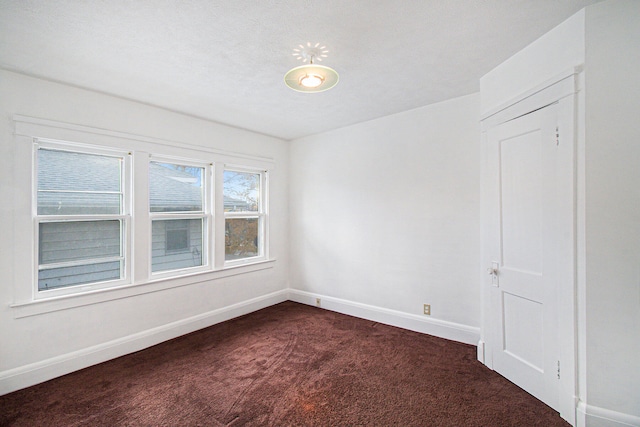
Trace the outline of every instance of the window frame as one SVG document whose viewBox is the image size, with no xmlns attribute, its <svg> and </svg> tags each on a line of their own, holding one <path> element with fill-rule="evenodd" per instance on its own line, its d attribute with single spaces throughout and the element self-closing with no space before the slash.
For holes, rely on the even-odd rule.
<svg viewBox="0 0 640 427">
<path fill-rule="evenodd" d="M 211 255 L 212 249 L 214 221 L 212 209 L 213 203 L 212 182 L 212 164 L 187 158 L 161 155 L 149 155 L 148 164 L 148 175 L 151 163 L 166 163 L 181 166 L 203 168 L 202 181 L 202 211 L 152 212 L 150 203 L 151 191 L 151 184 L 149 179 L 147 187 L 147 198 L 149 202 L 147 215 L 150 229 L 148 247 L 148 263 L 149 281 L 188 275 L 200 272 L 210 271 L 213 265 Z M 202 219 L 202 241 L 201 256 L 202 264 L 198 266 L 187 267 L 165 270 L 153 271 L 153 221 L 168 221 L 182 219 Z"/>
<path fill-rule="evenodd" d="M 132 235 L 131 231 L 132 187 L 132 153 L 126 150 L 112 149 L 85 144 L 44 138 L 34 138 L 32 150 L 32 215 L 34 250 L 33 261 L 34 268 L 32 284 L 32 297 L 34 301 L 79 294 L 127 285 L 132 282 Z M 120 212 L 116 214 L 72 214 L 56 215 L 38 214 L 39 172 L 38 155 L 40 149 L 110 157 L 121 159 L 120 176 Z M 49 223 L 100 221 L 114 221 L 120 221 L 120 256 L 116 257 L 94 258 L 94 263 L 78 261 L 67 261 L 56 263 L 40 264 L 40 224 Z M 40 290 L 39 285 L 40 271 L 77 265 L 93 265 L 115 260 L 120 261 L 120 278 L 87 283 L 81 283 L 52 289 Z"/>
<path fill-rule="evenodd" d="M 269 259 L 269 228 L 268 224 L 269 220 L 268 209 L 269 204 L 268 197 L 268 170 L 261 168 L 255 168 L 234 164 L 224 164 L 222 172 L 222 177 L 226 171 L 260 175 L 259 182 L 260 186 L 258 194 L 258 211 L 225 212 L 223 206 L 222 211 L 224 226 L 220 233 L 225 243 L 225 249 L 221 255 L 223 262 L 223 268 L 230 268 L 253 263 L 264 261 Z M 226 223 L 227 219 L 258 219 L 258 255 L 250 257 L 242 258 L 231 260 L 226 260 L 226 232 L 227 228 Z M 223 181 L 221 186 L 222 192 L 221 196 L 224 204 L 224 183 Z"/>
</svg>

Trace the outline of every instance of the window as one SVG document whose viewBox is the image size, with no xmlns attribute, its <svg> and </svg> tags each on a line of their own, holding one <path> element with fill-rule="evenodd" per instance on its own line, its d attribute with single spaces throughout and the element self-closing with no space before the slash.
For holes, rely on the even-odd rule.
<svg viewBox="0 0 640 427">
<path fill-rule="evenodd" d="M 190 245 L 189 231 L 190 227 L 188 220 L 179 220 L 166 223 L 165 230 L 166 248 L 166 253 L 176 253 L 189 251 Z"/>
<path fill-rule="evenodd" d="M 223 186 L 223 198 L 225 221 L 225 262 L 229 264 L 246 261 L 255 258 L 265 256 L 265 245 L 266 215 L 264 191 L 265 173 L 261 172 L 226 169 L 223 174 L 224 181 Z"/>
<path fill-rule="evenodd" d="M 72 287 L 80 285 L 122 284 L 128 280 L 126 257 L 129 223 L 125 178 L 129 163 L 127 153 L 116 154 L 87 149 L 79 151 L 60 144 L 38 141 L 36 152 L 37 183 L 36 188 L 36 216 L 37 268 L 38 272 L 37 295 L 48 295 L 75 292 Z"/>
<path fill-rule="evenodd" d="M 202 267 L 207 264 L 205 255 L 207 246 L 207 227 L 210 222 L 205 194 L 205 166 L 152 161 L 149 165 L 149 191 L 150 213 L 152 225 L 151 269 L 153 273 Z"/>
<path fill-rule="evenodd" d="M 136 164 L 141 169 L 134 171 L 134 155 L 125 148 L 114 149 L 77 143 L 35 138 L 33 154 L 33 234 L 35 242 L 32 262 L 35 279 L 30 297 L 42 299 L 81 293 L 132 284 L 132 268 L 154 281 L 264 261 L 268 258 L 268 228 L 267 187 L 268 172 L 247 167 L 225 166 L 214 157 L 199 161 L 152 155 L 141 152 Z M 148 199 L 148 212 L 132 212 L 133 199 Z M 138 229 L 137 236 L 149 236 L 136 243 L 134 255 L 133 229 Z M 138 184 L 133 192 L 134 173 Z M 213 164 L 221 166 L 213 174 Z M 214 183 L 214 176 L 221 178 L 221 182 Z"/>
</svg>

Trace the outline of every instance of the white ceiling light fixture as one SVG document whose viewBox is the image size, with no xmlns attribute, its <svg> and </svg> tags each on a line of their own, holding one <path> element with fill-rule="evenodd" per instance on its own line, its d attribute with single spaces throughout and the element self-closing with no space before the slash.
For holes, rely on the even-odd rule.
<svg viewBox="0 0 640 427">
<path fill-rule="evenodd" d="M 337 72 L 331 68 L 326 66 L 315 64 L 314 60 L 319 62 L 327 56 L 328 51 L 318 43 L 313 46 L 308 42 L 306 46 L 302 45 L 295 49 L 293 55 L 299 60 L 310 63 L 296 67 L 286 73 L 284 79 L 287 86 L 296 91 L 313 93 L 325 91 L 332 88 L 338 83 L 339 77 Z"/>
</svg>

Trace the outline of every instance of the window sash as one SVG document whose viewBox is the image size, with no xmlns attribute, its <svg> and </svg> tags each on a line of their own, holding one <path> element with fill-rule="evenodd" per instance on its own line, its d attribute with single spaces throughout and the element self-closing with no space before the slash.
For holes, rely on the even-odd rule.
<svg viewBox="0 0 640 427">
<path fill-rule="evenodd" d="M 267 257 L 268 240 L 267 225 L 268 220 L 267 207 L 267 184 L 267 171 L 233 166 L 225 166 L 223 173 L 227 171 L 250 174 L 251 175 L 258 175 L 258 196 L 257 211 L 252 211 L 248 210 L 242 211 L 223 211 L 225 230 L 224 236 L 225 240 L 224 265 L 229 267 L 253 262 L 263 259 Z M 230 256 L 227 252 L 228 246 L 227 225 L 227 221 L 235 219 L 253 219 L 257 220 L 257 254 L 235 258 Z"/>
<path fill-rule="evenodd" d="M 102 150 L 81 149 L 77 147 L 68 146 L 43 140 L 36 140 L 35 197 L 36 214 L 41 217 L 57 215 L 64 216 L 78 216 L 95 214 L 102 215 L 119 215 L 126 211 L 124 193 L 125 179 L 125 173 L 128 169 L 128 155 L 121 153 L 106 152 Z M 101 167 L 111 180 L 101 180 L 88 171 L 94 172 Z M 93 159 L 94 163 L 87 166 L 80 162 Z M 77 187 L 69 187 L 70 181 L 76 180 Z M 61 158 L 66 154 L 72 157 L 68 159 Z M 77 170 L 70 172 L 73 168 L 68 166 L 77 166 Z M 53 175 L 41 175 L 48 172 Z M 44 158 L 45 152 L 50 154 Z"/>
<path fill-rule="evenodd" d="M 185 272 L 191 272 L 209 269 L 209 229 L 211 221 L 209 215 L 176 215 L 164 214 L 151 217 L 151 222 L 149 268 L 150 273 L 153 277 L 162 276 L 178 276 Z M 161 250 L 163 255 L 154 255 L 154 252 L 161 251 L 155 246 L 159 243 L 155 239 L 159 230 L 154 230 L 154 224 L 161 222 L 167 222 L 182 220 L 201 220 L 199 233 L 198 233 L 200 244 L 196 246 L 190 243 L 191 249 L 186 251 L 180 250 L 168 250 L 164 240 L 164 248 Z M 156 267 L 163 264 L 173 264 L 173 267 L 161 268 Z M 193 242 L 193 231 L 189 224 L 190 241 Z M 166 239 L 166 227 L 160 232 Z M 195 262 L 199 257 L 200 263 Z M 192 263 L 196 265 L 185 265 Z"/>
<path fill-rule="evenodd" d="M 118 218 L 107 217 L 86 219 L 79 221 L 74 218 L 73 220 L 67 220 L 53 221 L 49 219 L 36 221 L 39 235 L 38 245 L 39 253 L 38 261 L 40 268 L 48 268 L 47 266 L 52 264 L 71 265 L 79 261 L 83 261 L 95 259 L 118 258 L 123 258 L 124 254 L 122 242 L 124 241 L 124 235 L 126 216 L 121 216 Z M 118 242 L 118 255 L 102 256 L 88 256 L 84 258 L 78 258 L 67 261 L 48 262 L 43 259 L 43 247 L 45 243 L 49 246 L 54 246 L 57 241 L 63 243 L 63 249 L 70 251 L 77 251 L 100 248 L 100 246 L 78 247 L 74 247 L 67 243 L 71 241 L 76 242 L 82 241 L 77 234 L 75 240 L 66 239 L 62 240 L 56 239 L 45 239 L 44 235 L 51 236 L 55 234 L 59 235 L 63 234 L 60 230 L 44 230 L 43 225 L 61 225 L 65 224 L 69 226 L 92 223 L 107 223 L 110 222 L 118 222 L 117 236 Z M 85 230 L 74 230 L 73 233 L 86 233 L 85 236 L 95 239 L 95 235 L 101 233 L 101 230 L 94 230 L 85 228 Z M 114 239 L 113 234 L 110 239 Z"/>
<path fill-rule="evenodd" d="M 82 293 L 91 290 L 111 287 L 129 283 L 130 275 L 129 251 L 130 247 L 130 201 L 128 197 L 131 172 L 131 162 L 130 153 L 44 139 L 34 139 L 34 149 L 33 212 L 34 218 L 35 248 L 34 259 L 35 267 L 34 299 Z M 68 177 L 63 171 L 60 176 L 53 175 L 52 181 L 47 181 L 48 176 L 41 175 L 43 164 L 40 150 L 44 150 L 76 154 L 75 159 L 90 159 L 95 158 L 97 162 L 106 162 L 111 177 L 109 183 L 96 185 L 96 190 L 86 189 L 87 183 L 81 183 L 77 187 L 69 186 Z M 92 222 L 96 223 L 118 221 L 118 233 L 108 232 L 105 238 L 111 240 L 111 249 L 101 254 L 99 230 L 86 228 L 59 230 L 57 238 L 55 228 L 40 227 L 47 224 L 67 224 L 71 225 Z M 61 210 L 62 214 L 44 210 L 42 203 L 42 195 L 66 195 L 81 201 L 76 209 Z M 41 251 L 44 244 L 50 247 L 51 251 L 64 250 L 81 252 L 85 246 L 82 233 L 86 233 L 86 242 L 93 242 L 94 256 L 80 257 L 76 259 L 59 259 L 43 257 Z M 115 197 L 117 201 L 112 204 L 113 212 L 105 212 L 104 207 L 100 208 L 101 195 Z M 53 171 L 64 166 L 65 157 L 58 157 L 59 165 L 53 167 Z M 117 168 L 115 164 L 108 165 L 109 159 L 100 160 L 100 156 L 118 161 Z M 51 287 L 42 286 L 44 280 L 51 280 Z M 102 185 L 111 186 L 111 189 L 97 188 Z M 82 168 L 91 168 L 91 164 L 82 164 Z M 56 182 L 53 178 L 60 180 L 67 179 L 67 182 Z M 48 241 L 45 233 L 51 232 Z M 85 208 L 95 205 L 97 209 Z M 57 269 L 60 273 L 59 277 L 55 275 Z M 88 196 L 82 201 L 82 195 Z M 113 250 L 116 242 L 117 249 Z"/>
<path fill-rule="evenodd" d="M 167 204 L 166 209 L 156 210 L 152 204 L 152 184 L 150 175 L 148 188 L 149 208 L 148 217 L 151 228 L 148 253 L 149 259 L 149 272 L 151 279 L 177 277 L 195 272 L 210 270 L 211 266 L 210 254 L 211 238 L 211 229 L 213 225 L 213 218 L 210 212 L 212 204 L 210 190 L 211 171 L 209 163 L 204 163 L 187 159 L 156 156 L 150 156 L 148 174 L 151 175 L 151 168 L 161 166 L 165 164 L 177 167 L 201 169 L 200 176 L 188 177 L 178 169 L 177 175 L 185 175 L 175 177 L 175 181 L 188 183 L 187 178 L 200 179 L 200 185 L 189 189 L 199 188 L 199 209 L 193 209 L 181 210 L 179 204 L 174 210 Z M 157 254 L 158 236 L 154 230 L 154 225 L 161 221 L 177 221 L 180 220 L 201 220 L 199 233 L 196 239 L 201 243 L 194 245 L 191 241 L 195 236 L 191 228 L 188 230 L 191 250 L 168 250 L 166 246 L 167 230 L 162 231 L 164 246 L 161 256 Z M 171 180 L 171 173 L 167 172 L 162 177 Z M 164 263 L 171 267 L 165 268 L 157 268 Z M 164 256 L 168 261 L 158 263 Z M 163 190 L 155 190 L 156 197 Z M 186 265 L 192 263 L 197 265 Z"/>
<path fill-rule="evenodd" d="M 158 158 L 155 157 L 149 161 L 149 183 L 148 187 L 149 207 L 150 214 L 163 213 L 203 213 L 207 211 L 208 199 L 207 194 L 208 166 L 197 162 L 182 160 Z M 186 171 L 190 169 L 200 170 L 199 177 Z M 200 185 L 189 185 L 194 181 Z M 173 166 L 173 169 L 165 166 Z M 188 200 L 190 195 L 192 199 Z"/>
<path fill-rule="evenodd" d="M 225 263 L 246 262 L 264 257 L 264 222 L 262 216 L 247 216 L 237 216 L 225 218 Z M 254 241 L 250 242 L 253 234 L 246 236 L 247 230 L 250 234 L 253 232 L 250 220 L 256 220 Z M 233 235 L 229 233 L 231 223 L 236 223 L 238 234 Z M 255 246 L 255 254 L 251 254 L 251 247 Z M 247 220 L 246 226 L 240 221 Z"/>
<path fill-rule="evenodd" d="M 222 190 L 223 204 L 228 203 L 223 200 L 226 198 L 236 201 L 240 205 L 248 205 L 248 201 L 243 199 L 242 194 L 238 195 L 232 191 L 226 191 L 226 182 L 224 182 L 224 177 L 227 172 L 234 173 L 241 175 L 256 175 L 258 178 L 257 183 L 258 187 L 256 193 L 257 199 L 255 205 L 255 209 L 236 209 L 228 211 L 225 206 L 224 210 L 225 214 L 232 213 L 237 213 L 258 214 L 264 212 L 264 184 L 265 178 L 264 171 L 260 170 L 255 170 L 243 168 L 225 167 L 223 171 L 223 183 Z M 245 189 L 246 191 L 250 189 Z"/>
<path fill-rule="evenodd" d="M 124 214 L 116 216 L 95 216 L 78 218 L 57 216 L 55 219 L 50 217 L 37 218 L 35 222 L 36 236 L 36 250 L 35 259 L 37 270 L 35 287 L 36 297 L 73 294 L 91 289 L 98 289 L 128 283 L 128 264 L 127 260 L 128 234 L 130 218 Z M 96 256 L 62 261 L 42 262 L 40 253 L 44 238 L 41 232 L 40 224 L 76 224 L 84 222 L 103 222 L 116 221 L 120 223 L 118 233 L 118 255 L 102 256 Z M 56 286 L 47 289 L 42 287 L 41 283 L 47 274 L 57 269 L 71 269 L 67 275 L 61 275 L 58 279 L 70 281 L 73 276 L 83 276 L 90 277 L 92 268 L 96 266 L 118 262 L 118 272 L 117 277 L 111 277 L 104 280 L 91 280 Z M 61 243 L 61 251 L 65 246 L 64 239 Z"/>
</svg>

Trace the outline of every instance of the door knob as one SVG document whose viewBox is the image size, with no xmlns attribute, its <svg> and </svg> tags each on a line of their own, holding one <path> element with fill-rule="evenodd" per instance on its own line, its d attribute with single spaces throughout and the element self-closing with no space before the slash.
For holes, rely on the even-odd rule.
<svg viewBox="0 0 640 427">
<path fill-rule="evenodd" d="M 499 264 L 498 262 L 491 262 L 491 267 L 487 269 L 487 273 L 491 276 L 491 282 L 493 286 L 498 287 Z"/>
</svg>

